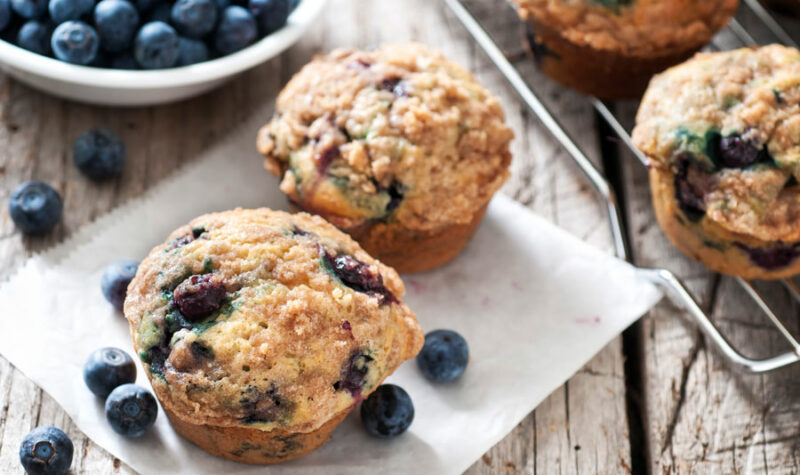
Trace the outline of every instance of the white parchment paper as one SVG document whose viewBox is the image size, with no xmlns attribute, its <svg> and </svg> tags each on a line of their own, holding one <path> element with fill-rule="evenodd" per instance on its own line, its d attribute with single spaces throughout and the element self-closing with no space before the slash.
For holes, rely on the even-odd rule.
<svg viewBox="0 0 800 475">
<path fill-rule="evenodd" d="M 637 278 L 636 269 L 587 245 L 503 196 L 496 196 L 476 236 L 457 260 L 433 272 L 403 277 L 407 288 L 406 302 L 416 312 L 425 331 L 447 327 L 463 333 L 471 348 L 471 362 L 464 376 L 453 385 L 432 385 L 420 375 L 413 360 L 405 364 L 387 381 L 404 386 L 415 403 L 416 417 L 408 433 L 392 441 L 376 440 L 364 433 L 355 410 L 321 449 L 297 461 L 269 467 L 269 474 L 362 474 L 389 473 L 444 474 L 462 472 L 505 435 L 541 401 L 662 297 L 652 285 Z M 32 259 L 0 289 L 0 352 L 59 402 L 83 432 L 140 473 L 264 473 L 264 467 L 242 465 L 213 457 L 174 434 L 162 411 L 152 432 L 138 440 L 117 436 L 105 422 L 102 403 L 84 385 L 80 371 L 87 355 L 100 346 L 117 346 L 133 353 L 126 320 L 101 297 L 99 281 L 106 264 L 121 258 L 142 258 L 174 229 L 200 214 L 237 207 L 285 207 L 285 197 L 278 191 L 276 180 L 263 171 L 253 147 L 258 123 L 252 121 L 195 162 L 138 199 L 82 229 L 68 242 Z M 140 366 L 138 383 L 150 387 Z"/>
</svg>

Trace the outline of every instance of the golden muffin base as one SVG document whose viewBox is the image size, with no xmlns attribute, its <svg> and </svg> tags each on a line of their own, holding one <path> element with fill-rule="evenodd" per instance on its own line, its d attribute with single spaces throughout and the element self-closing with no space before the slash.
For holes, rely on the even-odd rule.
<svg viewBox="0 0 800 475">
<path fill-rule="evenodd" d="M 400 273 L 414 273 L 427 271 L 442 266 L 457 257 L 477 230 L 487 210 L 488 204 L 482 207 L 468 224 L 450 225 L 434 232 L 423 232 L 410 230 L 397 223 L 371 223 L 353 228 L 340 228 L 345 232 L 352 236 L 368 254 Z M 306 211 L 299 204 L 291 203 L 290 208 L 294 211 Z"/>
<path fill-rule="evenodd" d="M 345 411 L 331 419 L 318 429 L 308 433 L 291 433 L 279 430 L 265 431 L 240 427 L 225 427 L 193 424 L 183 420 L 164 406 L 164 411 L 173 427 L 180 435 L 214 456 L 237 462 L 252 464 L 270 464 L 284 462 L 299 458 L 315 450 L 327 442 L 335 428 L 345 419 L 350 411 Z"/>
<path fill-rule="evenodd" d="M 585 94 L 608 100 L 628 99 L 639 98 L 644 92 L 652 76 L 671 66 L 687 59 L 703 45 L 699 45 L 671 51 L 657 56 L 642 56 L 626 55 L 618 51 L 605 51 L 589 46 L 576 44 L 563 36 L 559 31 L 531 18 L 529 22 L 532 27 L 536 44 L 531 44 L 536 60 L 542 71 L 555 81 Z"/>
<path fill-rule="evenodd" d="M 725 230 L 707 218 L 703 218 L 702 222 L 694 223 L 689 221 L 679 207 L 675 194 L 675 189 L 672 174 L 663 172 L 656 167 L 652 167 L 649 174 L 652 199 L 657 221 L 665 234 L 674 246 L 693 259 L 702 263 L 712 270 L 725 274 L 742 277 L 747 280 L 756 279 L 772 280 L 789 277 L 800 273 L 800 257 L 784 268 L 769 270 L 752 263 L 747 253 L 735 245 L 734 242 L 742 242 L 753 247 L 769 245 L 769 243 L 738 235 Z"/>
</svg>

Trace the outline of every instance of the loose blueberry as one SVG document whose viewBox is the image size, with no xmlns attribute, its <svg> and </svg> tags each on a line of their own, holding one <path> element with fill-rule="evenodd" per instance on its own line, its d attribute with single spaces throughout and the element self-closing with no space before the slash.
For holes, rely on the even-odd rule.
<svg viewBox="0 0 800 475">
<path fill-rule="evenodd" d="M 21 17 L 27 19 L 33 19 L 41 17 L 46 13 L 48 6 L 48 0 L 11 0 L 11 9 Z"/>
<path fill-rule="evenodd" d="M 291 8 L 290 0 L 248 0 L 248 8 L 255 19 L 258 27 L 259 32 L 263 37 L 279 29 L 286 24 Z"/>
<path fill-rule="evenodd" d="M 153 395 L 143 387 L 133 384 L 124 384 L 115 388 L 107 397 L 105 407 L 106 417 L 113 430 L 124 436 L 131 437 L 138 437 L 144 434 L 155 422 L 157 414 L 157 404 Z"/>
<path fill-rule="evenodd" d="M 174 4 L 171 11 L 171 22 L 181 34 L 193 38 L 200 38 L 211 32 L 216 24 L 218 12 L 216 4 L 214 0 L 177 0 Z"/>
<path fill-rule="evenodd" d="M 133 4 L 125 0 L 103 0 L 95 6 L 94 19 L 97 30 L 102 40 L 103 49 L 112 53 L 117 53 L 128 49 L 132 42 L 139 24 L 139 15 Z"/>
<path fill-rule="evenodd" d="M 297 7 L 300 3 L 301 0 L 291 0 L 290 5 L 290 7 L 292 11 L 297 8 Z"/>
<path fill-rule="evenodd" d="M 157 21 L 145 24 L 139 31 L 134 42 L 134 56 L 141 67 L 145 69 L 159 69 L 172 67 L 177 63 L 180 51 L 178 35 L 172 27 L 163 22 Z"/>
<path fill-rule="evenodd" d="M 222 54 L 230 54 L 244 48 L 255 42 L 258 37 L 258 32 L 256 22 L 252 15 L 244 8 L 240 6 L 228 6 L 223 12 L 218 26 L 214 36 L 214 43 L 216 50 Z"/>
<path fill-rule="evenodd" d="M 173 293 L 175 304 L 183 316 L 190 321 L 195 321 L 200 320 L 219 308 L 227 293 L 224 283 L 220 277 L 214 274 L 204 274 L 202 275 L 194 275 L 185 280 L 177 286 Z"/>
<path fill-rule="evenodd" d="M 76 141 L 73 146 L 73 159 L 76 166 L 82 173 L 94 180 L 104 180 L 120 174 L 124 167 L 126 156 L 125 147 L 123 141 L 116 133 L 104 128 L 95 128 L 84 132 Z M 115 2 L 123 0 L 103 0 Z"/>
<path fill-rule="evenodd" d="M 746 168 L 760 161 L 763 161 L 765 157 L 761 147 L 755 142 L 751 140 L 746 140 L 738 135 L 733 135 L 721 138 L 719 144 L 719 153 L 718 158 L 722 166 L 728 168 Z"/>
<path fill-rule="evenodd" d="M 788 245 L 780 242 L 766 247 L 750 247 L 740 243 L 735 245 L 747 253 L 752 263 L 766 270 L 776 270 L 787 266 L 800 256 L 800 249 L 798 245 Z"/>
<path fill-rule="evenodd" d="M 24 233 L 31 234 L 37 234 L 46 232 L 52 229 L 59 220 L 62 213 L 62 201 L 57 192 L 47 184 L 36 181 L 30 181 L 18 186 L 12 193 L 9 204 L 9 213 L 16 226 Z"/>
<path fill-rule="evenodd" d="M 349 255 L 344 254 L 333 256 L 325 251 L 323 258 L 326 265 L 339 281 L 356 291 L 375 296 L 380 300 L 381 304 L 398 302 L 396 298 L 390 290 L 384 286 L 382 276 L 377 273 L 373 273 L 369 265 Z"/>
<path fill-rule="evenodd" d="M 130 52 L 124 52 L 113 57 L 111 61 L 110 65 L 113 69 L 134 70 L 139 69 L 138 64 L 133 56 Z"/>
<path fill-rule="evenodd" d="M 48 22 L 40 20 L 28 20 L 21 27 L 17 34 L 17 43 L 20 47 L 41 55 L 49 56 L 52 52 L 50 40 L 53 29 Z"/>
<path fill-rule="evenodd" d="M 61 475 L 67 473 L 72 461 L 74 449 L 72 441 L 62 430 L 52 426 L 40 426 L 33 430 L 24 437 L 19 449 L 20 461 L 25 471 L 31 475 Z"/>
<path fill-rule="evenodd" d="M 59 24 L 69 20 L 78 20 L 82 17 L 90 12 L 94 6 L 94 0 L 49 0 L 48 7 L 51 19 L 55 24 Z"/>
<path fill-rule="evenodd" d="M 117 348 L 108 347 L 95 350 L 89 356 L 83 367 L 83 378 L 88 388 L 98 397 L 105 398 L 110 394 L 112 390 L 121 385 L 134 382 L 136 378 L 136 367 L 132 358 L 127 353 Z"/>
<path fill-rule="evenodd" d="M 135 275 L 138 267 L 138 262 L 133 260 L 120 260 L 108 266 L 104 272 L 101 281 L 101 290 L 104 296 L 116 309 L 122 311 L 128 286 Z"/>
<path fill-rule="evenodd" d="M 96 30 L 84 22 L 78 21 L 67 21 L 56 27 L 51 39 L 51 46 L 56 57 L 63 61 L 76 64 L 86 65 L 92 62 L 97 56 L 99 45 L 99 38 Z"/>
<path fill-rule="evenodd" d="M 215 2 L 217 6 L 218 12 L 221 12 L 231 4 L 231 0 L 215 0 Z"/>
<path fill-rule="evenodd" d="M 146 19 L 147 22 L 161 22 L 168 23 L 170 20 L 172 5 L 169 3 L 160 3 L 155 5 L 149 13 Z"/>
<path fill-rule="evenodd" d="M 178 65 L 184 66 L 202 62 L 207 60 L 209 56 L 208 50 L 205 43 L 203 41 L 186 38 L 180 38 L 180 53 L 178 63 Z"/>
<path fill-rule="evenodd" d="M 12 17 L 11 7 L 10 0 L 0 0 L 0 31 L 2 31 L 10 24 Z"/>
<path fill-rule="evenodd" d="M 469 349 L 466 341 L 461 335 L 454 331 L 441 329 L 432 331 L 425 336 L 425 341 L 422 349 L 416 358 L 418 366 L 425 377 L 431 381 L 440 382 L 448 382 L 456 380 L 465 372 L 469 359 Z"/>
<path fill-rule="evenodd" d="M 411 399 L 407 392 L 400 387 L 392 384 L 385 384 L 378 387 L 366 400 L 362 402 L 360 412 L 363 425 L 370 434 L 380 438 L 393 438 L 405 432 L 410 426 L 414 418 L 414 407 Z"/>
</svg>

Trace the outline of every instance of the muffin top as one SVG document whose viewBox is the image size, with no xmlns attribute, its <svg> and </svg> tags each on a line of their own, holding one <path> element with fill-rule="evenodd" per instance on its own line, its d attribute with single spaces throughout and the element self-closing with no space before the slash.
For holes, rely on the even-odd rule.
<svg viewBox="0 0 800 475">
<path fill-rule="evenodd" d="M 275 118 L 259 132 L 258 150 L 266 156 L 266 169 L 279 176 L 283 175 L 281 188 L 297 206 L 325 217 L 338 226 L 347 229 L 373 221 L 397 220 L 408 229 L 430 231 L 452 224 L 467 224 L 507 179 L 511 157 L 508 146 L 514 134 L 505 126 L 503 112 L 498 101 L 467 72 L 438 53 L 418 44 L 404 44 L 384 47 L 372 52 L 341 50 L 316 58 L 295 75 L 278 97 Z"/>
<path fill-rule="evenodd" d="M 652 160 L 652 166 L 671 171 L 675 176 L 676 193 L 683 209 L 696 217 L 710 219 L 729 231 L 750 236 L 761 241 L 800 241 L 800 188 L 797 184 L 800 176 L 800 52 L 792 48 L 772 44 L 758 49 L 747 48 L 727 52 L 698 54 L 692 60 L 668 70 L 653 79 L 640 107 L 633 135 L 634 144 Z"/>
<path fill-rule="evenodd" d="M 406 359 L 416 355 L 424 339 L 414 314 L 401 301 L 405 288 L 395 271 L 368 256 L 357 243 L 321 218 L 266 209 L 236 210 L 202 216 L 172 233 L 165 243 L 156 247 L 142 263 L 128 290 L 124 308 L 136 347 L 158 396 L 164 406 L 190 423 L 302 432 L 311 432 L 342 411 L 349 409 Z"/>
<path fill-rule="evenodd" d="M 737 8 L 738 0 L 515 0 L 522 18 L 531 18 L 558 31 L 569 41 L 583 46 L 635 56 L 652 56 L 699 47 L 709 41 L 715 32 L 724 26 Z"/>
</svg>

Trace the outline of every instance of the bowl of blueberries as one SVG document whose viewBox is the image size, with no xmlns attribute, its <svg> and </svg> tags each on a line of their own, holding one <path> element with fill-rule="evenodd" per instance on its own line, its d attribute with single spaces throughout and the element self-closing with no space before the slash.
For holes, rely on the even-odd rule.
<svg viewBox="0 0 800 475">
<path fill-rule="evenodd" d="M 17 80 L 53 95 L 82 102 L 106 105 L 141 106 L 177 101 L 209 90 L 237 74 L 264 62 L 280 53 L 296 42 L 322 10 L 327 0 L 0 0 L 0 67 Z"/>
</svg>

